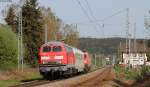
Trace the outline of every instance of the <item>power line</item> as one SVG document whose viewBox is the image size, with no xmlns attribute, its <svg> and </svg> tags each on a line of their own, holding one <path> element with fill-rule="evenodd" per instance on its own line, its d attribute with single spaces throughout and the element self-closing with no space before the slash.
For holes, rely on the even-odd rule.
<svg viewBox="0 0 150 87">
<path fill-rule="evenodd" d="M 121 10 L 109 16 L 104 18 L 105 19 L 100 20 L 97 20 L 93 13 L 93 12 L 88 1 L 89 0 L 84 0 L 86 3 L 89 11 L 92 18 L 93 19 L 95 20 L 91 20 L 91 19 L 88 13 L 81 4 L 82 3 L 78 0 L 76 0 L 80 6 L 85 15 L 87 16 L 90 21 L 88 22 L 92 23 L 96 23 L 94 24 L 98 25 L 99 28 L 103 27 L 102 28 L 106 27 L 105 26 L 105 25 L 106 24 L 102 23 L 102 27 L 98 22 L 103 22 L 107 20 L 112 18 L 117 15 L 127 11 L 126 9 Z M 104 34 L 104 30 L 103 28 L 102 35 L 103 33 Z M 77 24 L 78 24 L 78 23 L 77 22 Z M 99 32 L 99 31 L 98 30 L 98 32 Z M 103 36 L 104 36 L 104 35 L 103 35 Z"/>
<path fill-rule="evenodd" d="M 91 15 L 94 19 L 95 20 L 96 20 L 95 15 L 94 17 L 93 12 L 87 0 L 84 0 L 86 3 L 89 11 Z"/>
<path fill-rule="evenodd" d="M 76 22 L 76 24 L 85 24 L 98 22 L 103 22 L 108 20 L 115 16 L 124 12 L 126 12 L 126 9 L 122 9 L 124 10 L 121 10 L 109 16 L 105 17 L 105 18 L 100 20 L 100 19 L 88 22 L 87 21 L 81 22 Z"/>
<path fill-rule="evenodd" d="M 122 9 L 124 10 L 121 10 L 109 16 L 104 18 L 105 19 L 99 20 L 96 21 L 102 21 L 102 22 L 112 18 L 113 17 L 121 13 L 126 12 L 126 9 Z"/>
<path fill-rule="evenodd" d="M 99 20 L 101 19 L 92 21 L 89 23 L 102 22 L 107 21 L 108 20 L 119 14 L 124 13 L 122 12 L 126 12 L 126 9 L 122 9 L 124 10 L 121 10 L 109 16 L 105 17 L 106 18 Z M 78 23 L 76 24 L 82 24 L 80 23 L 82 22 Z M 85 23 L 85 22 L 84 21 L 84 23 Z"/>
<path fill-rule="evenodd" d="M 81 4 L 82 3 L 78 0 L 76 0 L 79 5 L 81 8 L 81 9 L 83 12 L 87 17 L 90 23 L 91 21 L 92 23 L 93 19 L 92 21 L 88 13 Z M 97 28 L 95 27 L 94 27 L 95 29 Z M 98 32 L 97 29 L 96 31 Z"/>
<path fill-rule="evenodd" d="M 90 17 L 84 8 L 81 4 L 82 3 L 78 0 L 76 0 L 79 5 L 81 8 L 83 12 L 87 17 L 90 22 L 92 22 L 91 18 Z"/>
<path fill-rule="evenodd" d="M 84 0 L 86 3 L 89 11 L 94 20 L 96 20 L 96 17 L 94 15 L 90 5 L 87 0 Z M 104 23 L 102 26 L 102 29 L 103 27 L 102 32 L 102 33 L 105 38 L 104 29 Z M 101 27 L 101 25 L 100 24 L 96 22 L 96 24 L 100 29 Z"/>
</svg>

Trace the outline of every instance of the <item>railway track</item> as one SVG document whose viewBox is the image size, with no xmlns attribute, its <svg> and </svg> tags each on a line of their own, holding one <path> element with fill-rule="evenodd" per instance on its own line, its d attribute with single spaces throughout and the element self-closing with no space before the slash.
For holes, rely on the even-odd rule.
<svg viewBox="0 0 150 87">
<path fill-rule="evenodd" d="M 31 81 L 18 84 L 19 85 L 9 86 L 10 87 L 31 87 L 40 85 L 47 84 L 58 81 L 60 80 L 47 81 L 49 80 L 34 80 L 36 81 Z"/>
<path fill-rule="evenodd" d="M 51 83 L 51 81 L 41 80 L 36 80 L 35 81 L 25 82 L 17 85 L 11 86 L 8 87 L 30 87 L 39 85 Z M 53 81 L 52 80 L 52 82 L 53 82 Z"/>
</svg>

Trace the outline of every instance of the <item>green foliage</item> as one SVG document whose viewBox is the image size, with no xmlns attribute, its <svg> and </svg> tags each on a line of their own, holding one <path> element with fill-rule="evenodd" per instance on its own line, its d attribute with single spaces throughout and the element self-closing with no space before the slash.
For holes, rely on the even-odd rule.
<svg viewBox="0 0 150 87">
<path fill-rule="evenodd" d="M 122 78 L 129 79 L 133 79 L 139 81 L 143 80 L 144 76 L 146 76 L 149 72 L 150 74 L 150 67 L 148 66 L 142 66 L 138 68 L 124 68 L 117 65 L 114 67 L 114 68 L 118 76 L 119 76 L 120 73 L 123 73 L 124 75 L 124 77 Z"/>
<path fill-rule="evenodd" d="M 124 77 L 118 79 L 124 79 L 122 78 L 127 79 L 132 79 L 136 80 L 136 78 L 139 74 L 140 73 L 138 69 L 128 68 L 124 68 L 118 65 L 117 64 L 114 68 L 116 72 L 117 76 L 117 77 L 121 77 L 118 75 L 123 74 Z"/>
<path fill-rule="evenodd" d="M 15 67 L 17 64 L 17 41 L 16 36 L 11 30 L 9 27 L 4 26 L 2 27 L 1 25 L 0 30 L 0 69 L 6 69 Z"/>
<path fill-rule="evenodd" d="M 150 61 L 150 49 L 148 49 L 147 56 L 147 61 Z"/>
<path fill-rule="evenodd" d="M 42 17 L 41 12 L 39 9 L 39 7 L 37 1 L 38 0 L 26 0 L 26 2 L 23 6 L 22 9 L 23 25 L 23 35 L 25 46 L 27 49 L 25 53 L 26 53 L 25 56 L 25 61 L 33 66 L 37 65 L 39 57 L 39 49 L 41 45 L 43 42 L 43 21 Z"/>
<path fill-rule="evenodd" d="M 17 16 L 15 15 L 15 11 L 13 6 L 10 6 L 8 10 L 7 16 L 6 16 L 5 20 L 8 26 L 9 25 L 11 27 L 13 32 L 17 33 L 17 22 L 18 24 L 17 20 Z"/>
<path fill-rule="evenodd" d="M 136 81 L 140 81 L 143 80 L 144 76 L 145 76 L 150 73 L 150 67 L 148 66 L 142 66 L 140 69 L 140 73 L 138 74 L 136 78 L 138 80 Z"/>
<path fill-rule="evenodd" d="M 150 74 L 150 67 L 148 66 L 142 66 L 141 71 L 141 75 L 144 76 L 148 74 L 149 72 Z"/>
</svg>

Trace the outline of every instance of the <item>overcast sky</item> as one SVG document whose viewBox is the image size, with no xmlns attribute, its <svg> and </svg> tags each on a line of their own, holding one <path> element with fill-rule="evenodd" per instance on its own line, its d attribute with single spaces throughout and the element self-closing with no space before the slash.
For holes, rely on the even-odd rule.
<svg viewBox="0 0 150 87">
<path fill-rule="evenodd" d="M 150 0 L 86 0 L 88 1 L 84 0 L 39 0 L 39 2 L 41 6 L 50 7 L 55 14 L 57 16 L 61 19 L 66 23 L 73 24 L 77 24 L 78 28 L 78 30 L 80 33 L 80 37 L 95 37 L 99 38 L 108 37 L 112 37 L 118 36 L 125 37 L 126 35 L 126 22 L 127 18 L 126 15 L 127 13 L 126 8 L 129 8 L 130 28 L 130 35 L 131 33 L 133 38 L 133 25 L 136 21 L 136 29 L 137 27 L 136 33 L 136 37 L 140 38 L 144 38 L 149 36 L 148 35 L 146 32 L 144 25 L 144 16 L 147 16 L 148 14 L 148 10 L 150 10 Z M 91 9 L 94 16 L 94 18 L 91 16 L 90 11 L 88 8 L 87 2 L 88 2 L 89 6 Z M 0 3 L 0 9 L 6 7 L 6 4 L 4 4 Z M 90 19 L 90 20 L 88 18 L 81 7 L 81 6 L 83 7 L 87 14 L 89 15 Z M 2 22 L 2 15 L 0 15 L 0 22 Z M 106 19 L 104 18 L 108 18 L 104 21 L 99 21 L 104 19 Z M 80 1 L 81 5 L 79 5 L 78 1 Z M 115 15 L 114 16 L 110 18 L 111 15 Z M 89 21 L 91 20 L 95 22 L 89 22 Z"/>
</svg>

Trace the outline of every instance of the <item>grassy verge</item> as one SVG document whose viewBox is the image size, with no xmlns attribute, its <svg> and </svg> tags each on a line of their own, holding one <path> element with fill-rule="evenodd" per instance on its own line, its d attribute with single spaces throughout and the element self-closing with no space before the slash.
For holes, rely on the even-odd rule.
<svg viewBox="0 0 150 87">
<path fill-rule="evenodd" d="M 0 73 L 0 87 L 6 87 L 18 84 L 19 83 L 26 81 L 28 81 L 36 79 L 42 78 L 39 73 L 37 69 L 25 69 L 25 71 L 23 72 L 19 72 L 16 70 L 4 71 Z"/>
<path fill-rule="evenodd" d="M 20 82 L 16 80 L 11 79 L 13 80 L 1 80 L 0 83 L 0 87 L 6 87 L 17 84 Z"/>
</svg>

